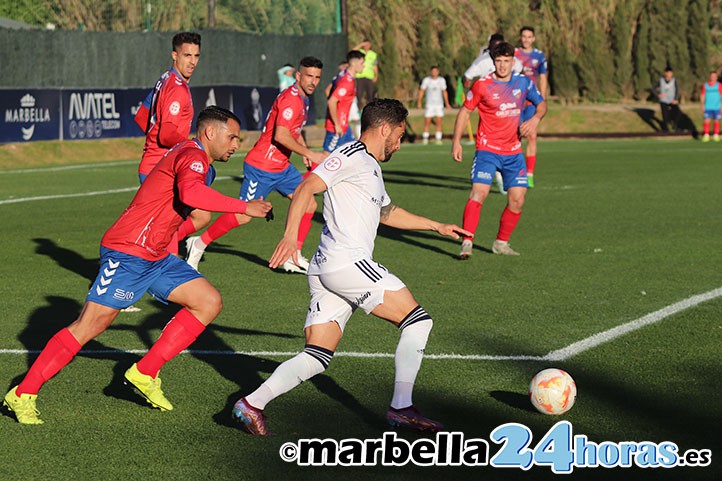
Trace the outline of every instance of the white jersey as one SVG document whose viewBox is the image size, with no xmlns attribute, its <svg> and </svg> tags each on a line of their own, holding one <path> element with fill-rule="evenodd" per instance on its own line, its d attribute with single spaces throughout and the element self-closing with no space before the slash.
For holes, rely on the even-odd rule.
<svg viewBox="0 0 722 481">
<path fill-rule="evenodd" d="M 322 231 L 319 247 L 310 263 L 308 275 L 317 275 L 329 273 L 347 266 L 364 257 L 372 258 L 380 217 L 381 208 L 390 204 L 390 198 L 386 192 L 380 167 L 376 159 L 369 154 L 362 142 L 356 141 L 342 146 L 331 153 L 313 172 L 325 182 L 327 189 L 324 193 L 323 212 L 325 224 Z"/>
<path fill-rule="evenodd" d="M 477 77 L 483 78 L 492 73 L 495 72 L 495 67 L 493 59 L 491 57 L 489 49 L 488 48 L 483 50 L 479 56 L 473 61 L 471 65 L 464 74 L 467 79 L 471 80 Z M 522 74 L 523 72 L 523 65 L 520 60 L 514 57 L 514 64 L 512 68 L 512 72 Z"/>
<path fill-rule="evenodd" d="M 425 107 L 432 107 L 444 106 L 443 92 L 447 90 L 447 84 L 444 78 L 440 76 L 434 79 L 430 76 L 426 76 L 422 81 L 420 88 L 425 91 Z"/>
</svg>

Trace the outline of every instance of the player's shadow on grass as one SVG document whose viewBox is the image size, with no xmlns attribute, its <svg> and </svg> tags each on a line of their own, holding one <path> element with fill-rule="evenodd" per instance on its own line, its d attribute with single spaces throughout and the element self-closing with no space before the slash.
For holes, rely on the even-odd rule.
<svg viewBox="0 0 722 481">
<path fill-rule="evenodd" d="M 78 316 L 83 306 L 76 300 L 59 296 L 46 296 L 47 304 L 35 310 L 30 316 L 24 329 L 18 334 L 17 338 L 29 353 L 27 357 L 27 367 L 31 366 L 47 343 L 57 332 L 71 324 Z M 95 339 L 85 345 L 79 356 L 88 356 L 84 351 L 90 350 L 102 351 L 102 354 L 91 355 L 93 357 L 108 358 L 114 356 L 107 352 L 113 350 Z M 26 373 L 22 373 L 12 380 L 12 385 L 15 385 L 21 381 Z"/>
<path fill-rule="evenodd" d="M 268 259 L 265 259 L 255 254 L 231 248 L 228 244 L 220 244 L 214 241 L 206 250 L 206 255 L 223 254 L 236 256 L 262 267 L 268 267 Z"/>
<path fill-rule="evenodd" d="M 384 169 L 383 174 L 385 183 L 391 183 L 403 185 L 415 185 L 457 190 L 470 190 L 470 180 L 466 177 L 437 175 L 415 172 Z M 445 181 L 462 185 L 452 185 L 439 181 Z"/>
<path fill-rule="evenodd" d="M 454 258 L 458 258 L 458 251 L 461 241 L 452 239 L 435 233 L 430 233 L 415 231 L 402 230 L 380 225 L 378 231 L 378 235 L 390 239 L 405 243 L 412 246 L 428 250 L 432 252 Z M 453 245 L 453 249 L 451 252 L 442 248 L 416 240 L 417 238 L 425 240 L 446 242 Z M 491 253 L 490 249 L 474 244 L 474 248 L 480 250 Z"/>
<path fill-rule="evenodd" d="M 632 108 L 632 111 L 636 113 L 640 118 L 644 122 L 654 130 L 658 132 L 663 130 L 662 122 L 656 117 L 654 110 L 647 108 Z"/>
<path fill-rule="evenodd" d="M 496 400 L 513 408 L 531 412 L 536 412 L 530 402 L 529 396 L 520 393 L 507 391 L 495 391 L 490 391 L 490 396 Z"/>
<path fill-rule="evenodd" d="M 31 240 L 36 243 L 35 253 L 45 255 L 52 259 L 61 267 L 79 275 L 92 283 L 95 279 L 98 273 L 100 263 L 99 258 L 87 259 L 76 252 L 60 246 L 50 239 L 42 238 L 35 238 Z"/>
</svg>

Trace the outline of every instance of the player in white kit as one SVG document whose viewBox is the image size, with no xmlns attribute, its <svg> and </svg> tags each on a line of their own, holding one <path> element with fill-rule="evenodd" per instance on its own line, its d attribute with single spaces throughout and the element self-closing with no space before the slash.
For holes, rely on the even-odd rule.
<svg viewBox="0 0 722 481">
<path fill-rule="evenodd" d="M 423 143 L 428 145 L 429 135 L 429 130 L 432 119 L 435 119 L 436 132 L 435 134 L 436 144 L 441 144 L 443 135 L 442 130 L 442 119 L 444 115 L 444 107 L 451 108 L 448 97 L 446 80 L 440 76 L 440 71 L 438 66 L 432 66 L 430 70 L 430 76 L 425 77 L 422 81 L 419 92 L 417 102 L 417 108 L 421 108 L 423 98 L 426 97 L 425 108 L 425 119 L 424 130 L 422 135 Z"/>
<path fill-rule="evenodd" d="M 263 411 L 267 403 L 327 368 L 334 354 L 348 320 L 356 308 L 391 322 L 402 331 L 395 354 L 395 381 L 393 397 L 386 415 L 389 424 L 419 431 L 437 431 L 443 429 L 443 425 L 422 416 L 412 403 L 413 388 L 433 321 L 415 299 L 404 283 L 372 258 L 379 223 L 401 229 L 432 230 L 455 239 L 470 233 L 455 225 L 442 223 L 413 214 L 392 204 L 385 188 L 379 163 L 387 161 L 398 148 L 406 126 L 407 109 L 396 99 L 375 99 L 364 107 L 361 120 L 362 132 L 359 141 L 347 144 L 332 152 L 299 186 L 290 205 L 284 234 L 268 264 L 274 269 L 291 256 L 297 255 L 296 236 L 304 208 L 315 193 L 324 192 L 323 214 L 325 222 L 319 247 L 311 262 L 308 272 L 311 301 L 305 325 L 306 346 L 302 352 L 281 364 L 258 389 L 235 404 L 231 417 L 244 429 L 254 435 L 268 435 Z"/>
</svg>

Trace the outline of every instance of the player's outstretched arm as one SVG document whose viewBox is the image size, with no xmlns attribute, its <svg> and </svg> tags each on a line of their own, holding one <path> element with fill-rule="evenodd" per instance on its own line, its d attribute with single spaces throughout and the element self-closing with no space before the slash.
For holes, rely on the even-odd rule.
<svg viewBox="0 0 722 481">
<path fill-rule="evenodd" d="M 454 224 L 445 224 L 414 214 L 393 204 L 382 207 L 380 222 L 385 225 L 404 230 L 429 230 L 434 231 L 442 235 L 457 239 L 462 235 L 473 237 L 473 233 L 469 232 Z"/>
<path fill-rule="evenodd" d="M 452 157 L 454 161 L 459 162 L 463 161 L 463 149 L 461 145 L 461 139 L 470 117 L 471 111 L 465 107 L 462 106 L 457 114 L 455 122 L 454 131 L 452 139 Z"/>
<path fill-rule="evenodd" d="M 297 249 L 296 245 L 299 226 L 306 209 L 314 195 L 327 189 L 325 182 L 317 175 L 312 173 L 299 185 L 294 193 L 289 209 L 286 222 L 286 227 L 284 233 L 269 261 L 269 267 L 274 269 L 292 257 L 294 262 L 298 263 Z"/>
<path fill-rule="evenodd" d="M 183 179 L 178 182 L 179 199 L 185 204 L 191 207 L 213 212 L 244 213 L 253 217 L 263 217 L 272 209 L 272 204 L 261 199 L 248 202 L 226 196 L 207 186 L 201 181 L 197 179 Z"/>
</svg>

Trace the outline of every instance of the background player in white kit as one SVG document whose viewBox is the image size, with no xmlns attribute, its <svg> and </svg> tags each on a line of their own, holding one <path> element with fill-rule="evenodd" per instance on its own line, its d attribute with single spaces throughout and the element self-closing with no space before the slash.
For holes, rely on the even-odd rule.
<svg viewBox="0 0 722 481">
<path fill-rule="evenodd" d="M 442 119 L 444 115 L 444 107 L 451 108 L 448 97 L 446 80 L 440 76 L 440 71 L 438 66 L 432 66 L 430 70 L 430 76 L 425 77 L 422 81 L 419 92 L 417 102 L 417 108 L 421 108 L 422 104 L 422 100 L 426 95 L 425 110 L 425 119 L 424 130 L 422 135 L 423 143 L 427 145 L 429 138 L 429 130 L 432 118 L 435 118 L 436 131 L 435 135 L 436 143 L 441 145 L 443 136 L 442 129 Z"/>
<path fill-rule="evenodd" d="M 453 238 L 471 234 L 456 225 L 440 223 L 411 213 L 392 204 L 385 188 L 379 163 L 387 161 L 399 147 L 406 125 L 407 110 L 397 99 L 375 99 L 364 108 L 362 115 L 362 134 L 359 141 L 347 144 L 336 150 L 310 174 L 297 189 L 289 209 L 285 232 L 268 264 L 274 269 L 291 256 L 296 256 L 296 236 L 304 208 L 315 193 L 324 192 L 324 226 L 319 247 L 308 271 L 311 301 L 305 325 L 306 346 L 302 352 L 281 364 L 258 389 L 235 404 L 232 418 L 253 435 L 268 435 L 263 410 L 267 403 L 327 368 L 333 356 L 350 315 L 358 307 L 396 325 L 401 332 L 395 356 L 395 380 L 394 393 L 386 417 L 389 424 L 421 431 L 437 431 L 443 428 L 442 424 L 423 417 L 413 405 L 412 391 L 433 322 L 402 281 L 372 259 L 374 243 L 379 223 L 402 229 L 432 230 Z"/>
</svg>

